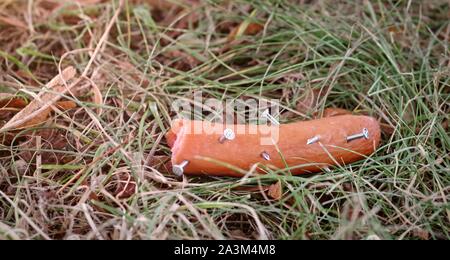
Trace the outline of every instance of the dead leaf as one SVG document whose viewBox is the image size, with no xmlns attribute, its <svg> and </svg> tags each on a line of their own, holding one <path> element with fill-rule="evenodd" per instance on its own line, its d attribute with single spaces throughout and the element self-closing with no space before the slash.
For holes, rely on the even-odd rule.
<svg viewBox="0 0 450 260">
<path fill-rule="evenodd" d="M 392 43 L 397 43 L 403 46 L 405 46 L 407 43 L 407 38 L 405 38 L 405 32 L 404 28 L 398 26 L 392 25 L 394 26 L 389 26 L 387 29 L 390 39 Z"/>
<path fill-rule="evenodd" d="M 387 29 L 390 34 L 400 34 L 404 33 L 404 29 L 398 26 L 392 25 L 393 26 L 389 26 Z"/>
<path fill-rule="evenodd" d="M 259 33 L 259 32 L 263 30 L 264 26 L 258 23 L 249 23 L 243 22 L 238 26 L 233 29 L 230 33 L 227 38 L 228 42 L 232 42 L 238 38 L 242 35 L 255 35 Z"/>
<path fill-rule="evenodd" d="M 0 24 L 4 24 L 8 25 L 21 29 L 28 30 L 28 26 L 22 21 L 14 17 L 0 15 Z"/>
<path fill-rule="evenodd" d="M 46 85 L 41 93 L 29 104 L 22 110 L 18 113 L 8 122 L 0 129 L 0 131 L 11 130 L 22 128 L 39 123 L 45 120 L 50 112 L 55 103 L 68 91 L 63 83 L 68 81 L 75 77 L 77 71 L 72 67 L 67 67 L 62 73 L 62 75 L 59 75 L 54 78 Z"/>
<path fill-rule="evenodd" d="M 283 192 L 282 190 L 282 186 L 280 181 L 277 182 L 277 183 L 270 185 L 268 192 L 268 195 L 275 200 L 280 200 L 282 197 Z"/>
<path fill-rule="evenodd" d="M 27 106 L 27 102 L 21 98 L 13 97 L 11 94 L 9 100 L 7 95 L 0 95 L 0 128 L 3 124 L 3 120 L 12 118 L 15 113 L 19 110 Z M 29 121 L 30 126 L 40 123 L 46 120 L 52 110 L 50 108 L 43 112 L 35 118 Z M 72 101 L 61 101 L 56 103 L 56 107 L 61 110 L 64 111 L 72 109 L 76 107 L 76 103 Z M 0 144 L 10 144 L 13 140 L 15 136 L 15 132 L 8 132 L 0 134 Z"/>
<path fill-rule="evenodd" d="M 21 128 L 24 128 L 38 125 L 46 121 L 53 109 L 50 107 L 40 113 L 35 117 L 22 126 Z M 55 105 L 59 110 L 64 111 L 72 109 L 76 107 L 76 103 L 72 101 L 60 101 L 55 104 Z"/>
<path fill-rule="evenodd" d="M 39 115 L 28 122 L 26 126 L 29 127 L 37 125 L 42 123 L 46 121 L 53 109 L 49 108 L 48 109 L 39 114 Z M 17 131 L 9 131 L 11 132 L 0 133 L 0 144 L 10 144 L 13 140 L 16 135 Z M 55 107 L 62 111 L 66 111 L 74 108 L 77 106 L 75 102 L 71 101 L 60 101 L 55 104 Z M 0 120 L 2 119 L 2 116 L 6 113 L 2 113 L 1 115 L 0 113 Z M 0 121 L 0 127 L 2 126 L 2 122 Z M 1 113 L 2 109 L 0 109 Z"/>
<path fill-rule="evenodd" d="M 71 101 L 58 101 L 55 106 L 60 110 L 63 111 L 67 111 L 73 109 L 77 107 L 77 104 L 75 102 Z"/>
<path fill-rule="evenodd" d="M 14 108 L 21 109 L 25 107 L 26 107 L 27 103 L 24 99 L 11 96 L 12 97 L 6 98 L 6 96 L 0 94 L 0 111 L 5 108 Z"/>
</svg>

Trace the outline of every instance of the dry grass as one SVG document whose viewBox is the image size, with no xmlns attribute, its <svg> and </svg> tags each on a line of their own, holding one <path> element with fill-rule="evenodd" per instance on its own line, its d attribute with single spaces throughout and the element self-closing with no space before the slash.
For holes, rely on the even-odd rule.
<svg viewBox="0 0 450 260">
<path fill-rule="evenodd" d="M 43 124 L 4 135 L 0 148 L 0 239 L 368 239 L 450 239 L 450 139 L 448 134 L 450 79 L 450 11 L 448 1 L 356 1 L 350 5 L 347 1 L 187 1 L 128 0 L 120 10 L 119 1 L 82 0 L 76 1 L 34 0 L 34 1 L 0 1 L 0 92 L 31 100 L 47 82 L 69 65 L 78 69 L 74 90 L 63 95 L 63 99 L 76 102 L 77 109 L 57 112 Z M 192 99 L 195 90 L 202 90 L 206 96 L 220 98 L 278 98 L 283 106 L 283 122 L 310 119 L 312 114 L 328 107 L 340 107 L 379 118 L 383 125 L 383 142 L 377 152 L 365 160 L 325 174 L 296 177 L 276 173 L 239 180 L 228 178 L 185 178 L 179 181 L 169 171 L 170 150 L 165 142 L 164 136 L 174 115 L 170 105 L 177 97 Z M 283 194 L 277 201 L 268 195 L 268 186 L 279 182 Z M 5 124 L 19 109 L 0 109 L 0 126 Z M 319 89 L 324 94 L 305 106 L 305 97 Z"/>
</svg>

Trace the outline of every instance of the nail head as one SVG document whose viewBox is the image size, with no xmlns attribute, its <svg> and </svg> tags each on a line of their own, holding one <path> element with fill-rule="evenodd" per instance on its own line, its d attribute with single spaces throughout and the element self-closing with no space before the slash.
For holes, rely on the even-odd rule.
<svg viewBox="0 0 450 260">
<path fill-rule="evenodd" d="M 179 165 L 174 165 L 173 168 L 173 173 L 177 176 L 179 177 L 183 175 L 184 173 L 184 168 Z"/>
<path fill-rule="evenodd" d="M 187 161 L 183 161 L 181 164 L 177 164 L 173 165 L 172 170 L 175 175 L 179 177 L 181 177 L 184 173 L 184 169 L 189 163 L 189 161 L 185 160 Z"/>
<path fill-rule="evenodd" d="M 365 139 L 369 139 L 369 132 L 367 128 L 364 128 L 363 131 L 363 135 Z"/>
<path fill-rule="evenodd" d="M 236 136 L 233 130 L 231 129 L 225 129 L 223 135 L 225 138 L 225 139 L 229 140 L 233 140 L 237 137 Z"/>
<path fill-rule="evenodd" d="M 266 161 L 270 161 L 271 159 L 270 154 L 266 152 L 262 152 L 261 154 L 262 158 L 266 160 Z"/>
</svg>

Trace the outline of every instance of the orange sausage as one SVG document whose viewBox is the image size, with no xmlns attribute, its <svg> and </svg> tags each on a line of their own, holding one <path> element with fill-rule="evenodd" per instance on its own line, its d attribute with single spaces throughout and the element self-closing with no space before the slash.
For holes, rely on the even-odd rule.
<svg viewBox="0 0 450 260">
<path fill-rule="evenodd" d="M 243 125 L 226 125 L 203 122 L 204 121 L 175 120 L 167 136 L 168 143 L 172 148 L 172 165 L 178 165 L 186 161 L 190 162 L 184 167 L 184 174 L 224 176 L 242 176 L 244 172 L 249 170 L 257 163 L 259 172 L 264 172 L 264 166 L 273 169 L 281 169 L 290 168 L 290 172 L 294 175 L 321 171 L 325 167 L 336 165 L 342 165 L 357 161 L 374 152 L 380 143 L 380 127 L 375 118 L 364 116 L 345 115 L 309 121 L 299 122 L 278 126 L 261 125 L 257 126 Z M 235 139 L 219 142 L 225 128 L 232 129 L 235 133 Z M 279 142 L 261 143 L 262 138 L 267 141 L 269 132 L 276 133 L 278 128 Z M 368 131 L 368 138 L 361 137 L 350 141 L 346 137 L 361 133 L 365 127 Z M 215 128 L 221 130 L 211 133 L 195 132 L 196 127 L 210 132 Z M 314 137 L 318 140 L 310 144 L 306 143 Z M 256 132 L 250 132 L 252 127 Z"/>
</svg>

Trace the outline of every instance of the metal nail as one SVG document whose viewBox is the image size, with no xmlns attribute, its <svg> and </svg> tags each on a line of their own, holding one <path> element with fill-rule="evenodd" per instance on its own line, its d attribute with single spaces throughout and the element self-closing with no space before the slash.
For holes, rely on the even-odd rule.
<svg viewBox="0 0 450 260">
<path fill-rule="evenodd" d="M 319 142 L 320 136 L 317 135 L 307 140 L 307 145 L 309 145 L 317 142 L 318 140 Z"/>
<path fill-rule="evenodd" d="M 267 109 L 260 115 L 263 117 L 269 120 L 273 125 L 277 126 L 281 125 L 280 124 L 277 119 L 272 116 L 269 111 L 269 109 Z"/>
<path fill-rule="evenodd" d="M 224 130 L 223 134 L 220 138 L 219 141 L 220 143 L 224 143 L 227 140 L 231 141 L 235 139 L 236 137 L 236 136 L 233 130 L 228 128 Z"/>
<path fill-rule="evenodd" d="M 180 177 L 181 176 L 184 174 L 184 169 L 189 163 L 190 162 L 186 160 L 181 163 L 182 164 L 177 165 L 173 165 L 173 172 L 175 175 Z"/>
<path fill-rule="evenodd" d="M 271 159 L 270 154 L 269 153 L 264 151 L 264 152 L 261 153 L 262 159 L 263 157 L 266 161 L 270 161 Z"/>
<path fill-rule="evenodd" d="M 362 133 L 357 134 L 349 136 L 346 138 L 348 142 L 353 140 L 362 138 L 369 139 L 369 132 L 367 128 L 363 128 Z"/>
</svg>

